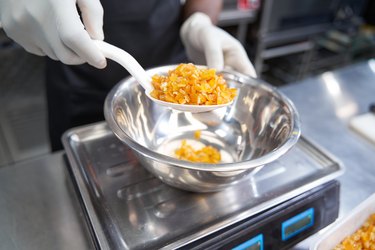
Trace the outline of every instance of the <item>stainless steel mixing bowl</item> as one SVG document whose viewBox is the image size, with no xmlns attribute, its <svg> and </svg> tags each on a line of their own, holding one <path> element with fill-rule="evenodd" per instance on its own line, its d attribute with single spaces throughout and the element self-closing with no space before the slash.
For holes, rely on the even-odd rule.
<svg viewBox="0 0 375 250">
<path fill-rule="evenodd" d="M 106 99 L 104 110 L 106 120 L 114 134 L 131 148 L 143 166 L 165 183 L 178 188 L 198 192 L 211 192 L 220 190 L 235 184 L 245 176 L 285 154 L 297 141 L 300 135 L 300 126 L 299 115 L 290 100 L 276 89 L 266 83 L 235 72 L 225 71 L 221 72 L 230 86 L 238 88 L 238 94 L 232 106 L 205 113 L 189 113 L 172 110 L 153 103 L 146 95 L 142 87 L 131 77 L 123 80 L 112 89 Z M 173 157 L 174 151 L 180 144 L 182 139 L 187 139 L 188 143 L 199 145 L 210 145 L 220 150 L 223 161 L 219 164 L 202 164 L 179 160 Z M 158 74 L 165 74 L 177 65 L 153 68 L 146 72 L 151 75 Z M 194 137 L 195 131 L 201 131 L 201 136 L 199 140 Z"/>
</svg>

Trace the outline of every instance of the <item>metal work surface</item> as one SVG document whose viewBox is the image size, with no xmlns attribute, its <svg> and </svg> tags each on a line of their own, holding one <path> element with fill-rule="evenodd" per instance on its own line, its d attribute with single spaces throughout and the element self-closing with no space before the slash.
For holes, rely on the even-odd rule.
<svg viewBox="0 0 375 250">
<path fill-rule="evenodd" d="M 349 120 L 358 115 L 368 112 L 370 104 L 375 101 L 375 60 L 368 61 L 333 72 L 327 72 L 321 76 L 309 79 L 297 84 L 293 84 L 287 87 L 281 89 L 294 103 L 301 116 L 302 129 L 302 133 L 310 138 L 328 150 L 343 162 L 346 168 L 345 174 L 338 178 L 341 184 L 340 209 L 340 217 L 347 215 L 351 210 L 368 197 L 375 192 L 375 145 L 365 139 L 349 128 Z M 320 235 L 316 235 L 309 240 L 298 245 L 295 249 L 308 249 L 309 245 Z"/>
<path fill-rule="evenodd" d="M 368 112 L 370 104 L 375 101 L 375 60 L 370 60 L 369 62 L 360 64 L 335 72 L 327 72 L 319 77 L 313 78 L 306 80 L 300 84 L 293 85 L 280 89 L 293 101 L 301 115 L 302 133 L 328 150 L 343 162 L 346 168 L 346 173 L 339 178 L 342 185 L 341 206 L 341 212 L 343 216 L 350 211 L 353 207 L 375 192 L 375 146 L 360 136 L 349 128 L 349 120 L 357 115 Z"/>
<path fill-rule="evenodd" d="M 71 168 L 101 247 L 105 249 L 157 249 L 165 247 L 169 249 L 181 246 L 280 203 L 335 178 L 342 173 L 342 167 L 334 160 L 302 137 L 293 149 L 280 159 L 267 165 L 235 186 L 216 193 L 202 194 L 186 192 L 167 186 L 146 171 L 136 160 L 131 150 L 114 136 L 105 123 L 100 123 L 71 130 L 63 138 L 66 151 L 71 164 Z"/>
<path fill-rule="evenodd" d="M 0 249 L 10 250 L 15 249 L 19 250 L 76 249 L 82 250 L 87 249 L 94 249 L 89 235 L 83 220 L 76 196 L 72 189 L 67 185 L 64 163 L 62 159 L 62 153 L 59 153 L 45 157 L 23 162 L 16 165 L 0 168 Z"/>
</svg>

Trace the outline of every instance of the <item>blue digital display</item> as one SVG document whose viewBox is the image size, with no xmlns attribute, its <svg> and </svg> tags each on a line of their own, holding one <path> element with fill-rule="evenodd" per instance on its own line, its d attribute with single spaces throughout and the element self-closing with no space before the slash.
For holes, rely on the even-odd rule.
<svg viewBox="0 0 375 250">
<path fill-rule="evenodd" d="M 263 235 L 261 234 L 258 235 L 252 238 L 233 248 L 232 250 L 263 250 Z"/>
<path fill-rule="evenodd" d="M 293 217 L 282 223 L 282 240 L 285 241 L 306 230 L 314 225 L 314 208 L 311 208 Z"/>
</svg>

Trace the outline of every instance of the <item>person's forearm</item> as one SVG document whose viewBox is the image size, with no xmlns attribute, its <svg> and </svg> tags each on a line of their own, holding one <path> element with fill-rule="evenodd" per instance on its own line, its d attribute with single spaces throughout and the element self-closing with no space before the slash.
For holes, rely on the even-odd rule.
<svg viewBox="0 0 375 250">
<path fill-rule="evenodd" d="M 223 1 L 221 0 L 186 0 L 184 7 L 183 14 L 184 19 L 186 19 L 191 15 L 196 12 L 201 12 L 207 14 L 211 19 L 213 24 L 216 24 L 218 20 L 219 16 L 220 13 L 222 9 Z"/>
</svg>

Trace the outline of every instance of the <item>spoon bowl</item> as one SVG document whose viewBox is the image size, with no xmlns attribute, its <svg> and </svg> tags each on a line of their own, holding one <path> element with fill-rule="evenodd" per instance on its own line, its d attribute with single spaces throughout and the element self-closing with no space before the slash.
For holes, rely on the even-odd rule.
<svg viewBox="0 0 375 250">
<path fill-rule="evenodd" d="M 154 88 L 151 82 L 151 76 L 147 74 L 143 67 L 141 66 L 135 58 L 125 51 L 115 46 L 103 41 L 96 40 L 95 42 L 98 47 L 106 58 L 110 59 L 118 63 L 126 69 L 137 81 L 141 85 L 145 91 L 147 97 L 158 104 L 168 107 L 172 109 L 181 111 L 195 113 L 206 112 L 225 107 L 231 105 L 233 101 L 223 104 L 215 105 L 203 105 L 181 104 L 163 101 L 152 97 L 150 93 L 152 92 Z"/>
</svg>

